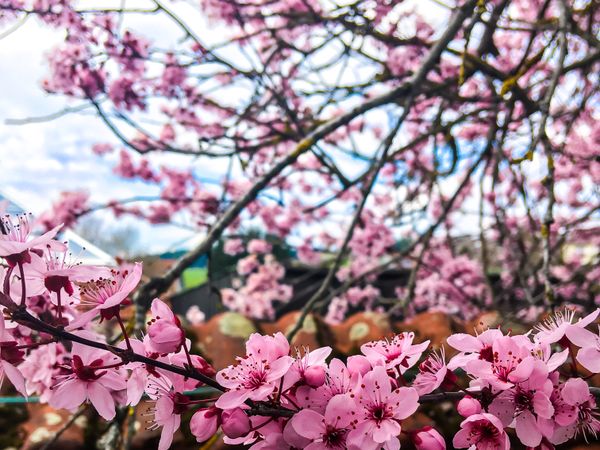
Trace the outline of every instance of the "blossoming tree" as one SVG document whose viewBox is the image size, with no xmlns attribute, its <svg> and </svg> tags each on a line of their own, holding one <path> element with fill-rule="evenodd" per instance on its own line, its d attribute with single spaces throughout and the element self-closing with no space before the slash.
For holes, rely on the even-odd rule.
<svg viewBox="0 0 600 450">
<path fill-rule="evenodd" d="M 404 434 L 419 448 L 445 448 L 446 440 L 458 448 L 511 448 L 511 439 L 528 447 L 550 448 L 580 435 L 595 436 L 599 429 L 594 394 L 582 369 L 597 374 L 600 337 L 588 328 L 598 317 L 598 221 L 600 171 L 598 109 L 599 9 L 595 1 L 539 0 L 458 1 L 454 4 L 373 0 L 203 0 L 195 2 L 125 2 L 97 7 L 66 0 L 0 0 L 1 21 L 12 33 L 29 15 L 65 34 L 64 42 L 49 55 L 50 70 L 42 88 L 72 101 L 63 114 L 91 109 L 116 138 L 114 142 L 98 142 L 91 150 L 99 154 L 118 153 L 117 175 L 160 187 L 159 197 L 118 198 L 104 205 L 92 204 L 87 192 L 66 192 L 39 221 L 47 233 L 32 237 L 27 218 L 4 218 L 0 227 L 2 270 L 0 368 L 22 395 L 38 394 L 53 407 L 73 410 L 88 401 L 104 419 L 113 420 L 118 406 L 136 405 L 144 395 L 156 402 L 154 424 L 162 429 L 160 448 L 168 448 L 185 411 L 195 410 L 189 427 L 200 443 L 221 430 L 228 442 L 266 449 L 304 448 L 397 449 Z M 239 239 L 256 224 L 273 238 L 293 244 L 301 261 L 325 265 L 328 272 L 287 337 L 295 335 L 309 312 L 322 312 L 330 322 L 341 321 L 351 305 L 406 316 L 424 309 L 439 309 L 469 318 L 489 306 L 538 314 L 565 302 L 580 310 L 581 320 L 568 309 L 524 336 L 492 329 L 475 336 L 455 334 L 447 342 L 457 353 L 448 361 L 408 333 L 366 344 L 346 361 L 331 357 L 328 346 L 296 355 L 285 336 L 251 336 L 237 364 L 217 372 L 200 356 L 192 354 L 179 320 L 159 298 L 187 267 L 223 240 L 227 253 L 244 255 L 237 265 L 241 286 L 222 292 L 224 305 L 255 318 L 273 318 L 275 304 L 291 298 L 290 287 L 280 284 L 284 268 L 271 254 L 271 242 Z M 101 207 L 161 224 L 184 214 L 205 237 L 163 275 L 140 285 L 141 268 L 137 263 L 114 270 L 68 263 L 68 247 L 54 239 L 58 229 Z M 434 428 L 406 429 L 401 425 L 424 404 L 445 399 L 456 402 L 456 412 L 464 418 L 457 435 L 443 438 Z M 393 301 L 383 298 L 372 282 L 385 269 L 409 263 L 409 276 Z M 168 42 L 128 26 L 128 17 L 136 17 L 135 25 L 158 17 L 176 32 Z M 198 181 L 198 172 L 223 159 L 227 168 L 217 188 Z M 131 299 L 136 304 L 141 341 L 135 338 L 122 319 L 121 310 Z M 114 342 L 97 333 L 100 321 L 118 326 L 121 335 Z M 203 384 L 223 393 L 217 398 L 196 398 L 188 392 Z M 155 163 L 165 153 L 189 159 L 189 167 Z M 199 12 L 210 24 L 187 20 Z M 470 380 L 463 386 L 456 375 L 462 370 Z"/>
</svg>

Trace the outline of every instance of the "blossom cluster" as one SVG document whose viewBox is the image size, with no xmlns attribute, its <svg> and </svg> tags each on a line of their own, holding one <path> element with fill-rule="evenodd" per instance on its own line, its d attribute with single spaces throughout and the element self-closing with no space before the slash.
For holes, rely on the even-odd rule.
<svg viewBox="0 0 600 450">
<path fill-rule="evenodd" d="M 399 291 L 405 315 L 432 308 L 470 320 L 493 299 L 510 304 L 548 306 L 550 293 L 559 304 L 600 304 L 597 217 L 600 180 L 598 86 L 589 79 L 598 68 L 597 35 L 598 9 L 578 6 L 580 2 L 516 0 L 430 2 L 423 8 L 406 7 L 405 2 L 385 0 L 360 1 L 355 5 L 333 0 L 200 0 L 181 7 L 180 2 L 165 2 L 155 8 L 95 8 L 73 0 L 0 0 L 0 24 L 9 35 L 25 19 L 33 16 L 63 39 L 48 53 L 49 69 L 42 86 L 49 93 L 97 113 L 119 142 L 95 142 L 90 150 L 124 180 L 135 180 L 140 195 L 107 200 L 81 190 L 61 195 L 41 221 L 49 230 L 60 223 L 72 225 L 82 216 L 106 207 L 116 216 L 128 214 L 155 224 L 172 223 L 203 232 L 212 228 L 231 209 L 218 233 L 230 240 L 254 227 L 295 247 L 297 258 L 314 266 L 342 248 L 353 212 L 363 197 L 363 184 L 394 126 L 386 117 L 403 117 L 397 142 L 386 156 L 345 250 L 348 255 L 336 272 L 335 280 L 361 290 L 333 293 L 327 317 L 330 322 L 340 322 L 359 305 L 373 311 L 385 305 L 390 293 L 374 283 L 375 273 L 390 267 L 390 260 L 413 272 L 410 289 Z M 241 274 L 239 287 L 223 295 L 228 307 L 253 318 L 272 316 L 272 302 L 286 302 L 289 291 L 280 282 L 280 268 L 263 256 L 251 273 Z M 428 59 L 452 20 L 464 7 L 464 20 L 435 60 Z M 426 73 L 405 107 L 402 87 L 427 66 Z M 329 131 L 308 147 L 298 144 L 326 124 Z M 156 20 L 168 32 L 152 35 Z M 404 254 L 402 242 L 419 243 Z M 544 33 L 533 33 L 540 21 L 544 24 Z M 565 60 L 557 56 L 564 42 Z M 544 162 L 546 148 L 551 148 L 551 158 Z M 560 25 L 565 16 L 574 26 Z M 491 278 L 500 267 L 500 281 Z M 258 188 L 267 173 L 269 182 Z M 538 238 L 547 227 L 547 239 Z"/>
<path fill-rule="evenodd" d="M 556 314 L 526 334 L 505 333 L 500 329 L 488 329 L 477 335 L 454 333 L 440 351 L 431 351 L 429 341 L 417 343 L 413 332 L 402 332 L 388 339 L 369 342 L 361 346 L 360 353 L 343 360 L 331 357 L 331 347 L 293 349 L 283 333 L 267 336 L 252 334 L 246 342 L 246 353 L 236 363 L 218 372 L 201 356 L 193 354 L 181 323 L 164 301 L 154 299 L 143 338 L 130 337 L 120 314 L 141 279 L 140 263 L 113 269 L 71 263 L 66 244 L 55 240 L 57 229 L 32 238 L 27 217 L 1 219 L 0 252 L 3 261 L 0 328 L 0 372 L 22 395 L 37 395 L 51 406 L 73 411 L 89 402 L 102 418 L 112 421 L 119 406 L 138 405 L 145 397 L 153 404 L 151 429 L 161 428 L 160 450 L 168 449 L 186 411 L 194 411 L 188 426 L 198 441 L 203 443 L 221 429 L 226 443 L 250 445 L 252 449 L 398 449 L 404 437 L 420 449 L 445 449 L 447 440 L 434 428 L 409 429 L 403 423 L 423 405 L 434 400 L 459 400 L 454 407 L 463 420 L 451 443 L 456 448 L 511 449 L 511 440 L 532 448 L 550 448 L 576 437 L 595 438 L 600 431 L 600 422 L 594 394 L 581 371 L 600 372 L 600 336 L 587 329 L 599 316 L 600 308 L 577 321 L 572 310 Z M 103 321 L 115 321 L 122 331 L 116 346 L 110 345 L 96 326 Z M 205 383 L 222 392 L 217 398 L 194 398 L 193 390 Z M 262 242 L 255 242 L 255 251 L 268 251 Z M 447 361 L 445 351 L 454 355 Z"/>
</svg>

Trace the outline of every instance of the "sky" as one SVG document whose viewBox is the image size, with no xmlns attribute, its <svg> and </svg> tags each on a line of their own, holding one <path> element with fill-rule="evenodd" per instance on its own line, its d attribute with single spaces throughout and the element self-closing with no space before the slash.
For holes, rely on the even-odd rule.
<svg viewBox="0 0 600 450">
<path fill-rule="evenodd" d="M 4 87 L 0 100 L 0 191 L 36 215 L 49 208 L 61 191 L 82 189 L 89 192 L 93 203 L 100 204 L 115 198 L 123 199 L 141 195 L 152 195 L 158 191 L 142 182 L 123 180 L 112 173 L 111 162 L 116 162 L 117 153 L 107 158 L 93 154 L 90 150 L 92 144 L 103 141 L 116 143 L 115 139 L 100 120 L 91 114 L 70 114 L 51 120 L 31 120 L 59 112 L 67 106 L 78 106 L 77 102 L 45 93 L 41 87 L 41 82 L 48 70 L 46 56 L 64 37 L 58 32 L 40 24 L 37 19 L 33 18 L 24 23 L 19 29 L 0 40 L 0 57 L 5 68 L 0 73 L 0 86 Z M 189 230 L 171 226 L 153 226 L 129 217 L 118 221 L 132 221 L 139 230 L 144 253 L 156 253 L 177 249 L 193 235 Z M 134 16 L 126 19 L 125 28 L 131 27 L 151 37 L 154 44 L 162 44 L 169 37 L 174 40 L 172 24 L 153 16 Z M 224 38 L 225 33 L 206 21 L 199 9 L 183 2 L 167 3 L 185 17 L 187 23 L 200 30 L 209 45 Z M 199 174 L 210 173 L 215 180 L 225 171 L 226 161 L 197 161 Z M 355 161 L 340 161 L 347 176 L 351 178 L 364 170 Z M 153 162 L 160 164 L 162 158 L 169 158 L 169 166 L 176 165 L 179 157 L 183 166 L 190 163 L 187 158 L 168 154 L 153 156 Z M 145 0 L 128 0 L 127 6 L 145 6 Z M 80 4 L 92 7 L 93 1 L 81 0 Z M 97 5 L 109 6 L 113 0 L 104 0 Z M 99 213 L 106 220 L 112 220 L 112 215 Z M 443 15 L 435 15 L 439 21 Z"/>
<path fill-rule="evenodd" d="M 113 175 L 110 162 L 90 151 L 92 144 L 100 141 L 115 142 L 113 136 L 99 120 L 90 114 L 69 114 L 54 120 L 36 121 L 15 125 L 13 121 L 43 117 L 78 104 L 60 97 L 46 94 L 40 86 L 48 68 L 45 56 L 61 41 L 61 34 L 42 25 L 35 19 L 30 19 L 16 31 L 0 40 L 0 58 L 4 66 L 0 73 L 0 84 L 3 88 L 0 97 L 0 191 L 34 214 L 38 214 L 50 207 L 61 191 L 82 189 L 90 192 L 93 203 L 102 203 L 110 199 L 153 194 L 144 183 L 124 180 Z M 145 246 L 143 253 L 155 253 L 176 248 L 192 235 L 190 231 L 170 226 L 151 226 L 131 218 L 135 223 L 140 229 L 141 240 Z M 169 33 L 166 26 L 163 32 Z"/>
</svg>

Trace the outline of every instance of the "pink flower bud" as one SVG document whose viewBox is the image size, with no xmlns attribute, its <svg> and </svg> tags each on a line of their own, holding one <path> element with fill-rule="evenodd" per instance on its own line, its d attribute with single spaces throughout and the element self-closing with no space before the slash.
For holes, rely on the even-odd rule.
<svg viewBox="0 0 600 450">
<path fill-rule="evenodd" d="M 361 375 L 364 375 L 372 369 L 371 364 L 365 356 L 361 355 L 357 355 L 351 356 L 347 359 L 347 367 L 351 374 L 358 373 Z"/>
<path fill-rule="evenodd" d="M 179 350 L 184 341 L 184 333 L 182 329 L 170 320 L 164 319 L 159 319 L 152 323 L 148 328 L 148 335 L 152 348 L 159 353 L 173 353 Z"/>
<path fill-rule="evenodd" d="M 192 433 L 196 438 L 197 442 L 203 442 L 209 439 L 216 433 L 220 420 L 220 410 L 214 406 L 209 408 L 198 410 L 192 417 L 190 421 L 190 429 Z"/>
<path fill-rule="evenodd" d="M 482 410 L 480 402 L 472 397 L 468 395 L 459 401 L 457 406 L 457 410 L 460 415 L 464 417 L 469 417 L 475 414 L 479 414 Z"/>
<path fill-rule="evenodd" d="M 235 408 L 235 409 L 223 411 L 222 416 L 222 430 L 226 436 L 232 439 L 236 439 L 245 435 L 248 434 L 251 428 L 251 423 L 249 417 L 245 414 L 243 410 L 239 408 Z"/>
<path fill-rule="evenodd" d="M 412 440 L 417 450 L 445 450 L 446 446 L 445 442 L 443 438 L 438 431 L 431 427 L 428 426 L 416 431 L 412 435 Z"/>
<path fill-rule="evenodd" d="M 304 379 L 307 385 L 313 388 L 321 387 L 325 382 L 326 375 L 325 370 L 322 366 L 309 366 L 304 372 Z"/>
</svg>

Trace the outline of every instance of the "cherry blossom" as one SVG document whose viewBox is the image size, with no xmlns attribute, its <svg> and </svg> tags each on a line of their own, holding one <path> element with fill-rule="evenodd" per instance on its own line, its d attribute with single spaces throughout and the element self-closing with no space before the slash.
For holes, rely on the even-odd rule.
<svg viewBox="0 0 600 450">
<path fill-rule="evenodd" d="M 374 450 L 381 446 L 398 449 L 400 445 L 397 437 L 401 430 L 401 420 L 406 418 L 413 414 L 418 408 L 418 395 L 416 389 L 403 387 L 392 390 L 391 382 L 383 366 L 377 366 L 362 379 L 364 386 L 356 396 L 357 411 L 354 421 L 355 427 L 349 434 L 348 439 L 355 445 L 361 448 Z"/>
<path fill-rule="evenodd" d="M 247 356 L 241 359 L 237 365 L 231 366 L 217 373 L 217 381 L 228 388 L 228 392 L 219 397 L 216 406 L 223 409 L 230 409 L 241 406 L 248 399 L 258 401 L 267 399 L 272 393 L 278 389 L 278 381 L 289 369 L 294 360 L 286 354 L 289 352 L 289 346 L 284 336 L 280 333 L 273 338 L 263 337 L 257 334 L 253 334 L 246 345 L 247 351 Z"/>
<path fill-rule="evenodd" d="M 455 436 L 453 440 L 453 444 L 455 448 L 485 448 L 501 450 L 507 450 L 511 449 L 509 437 L 504 431 L 503 426 L 499 419 L 492 414 L 484 413 L 479 414 L 475 414 L 465 419 L 461 424 L 461 429 Z"/>
<path fill-rule="evenodd" d="M 101 416 L 107 420 L 112 419 L 115 415 L 115 401 L 112 395 L 117 391 L 126 389 L 125 377 L 119 371 L 119 360 L 112 354 L 104 350 L 96 349 L 74 342 L 71 354 L 71 363 L 67 374 L 57 376 L 57 380 L 52 393 L 48 401 L 50 405 L 56 408 L 75 409 L 88 399 Z"/>
</svg>

